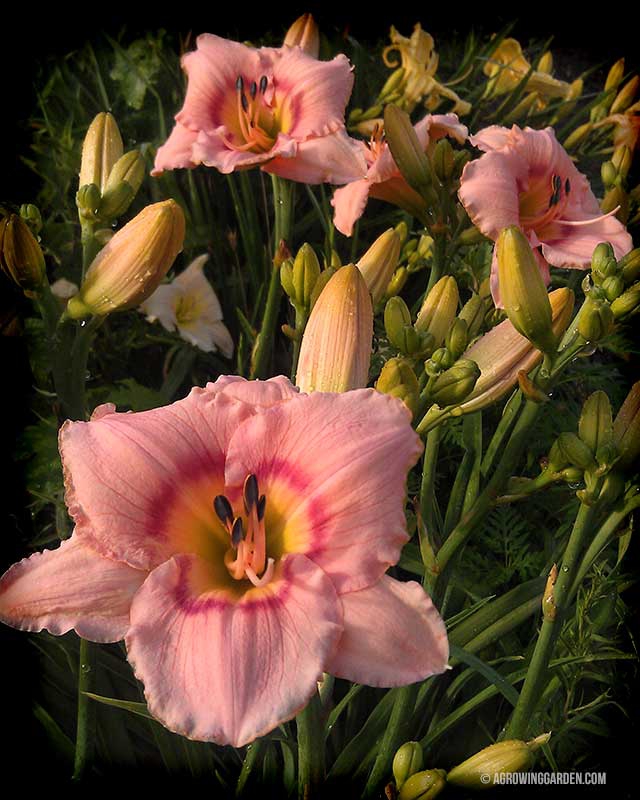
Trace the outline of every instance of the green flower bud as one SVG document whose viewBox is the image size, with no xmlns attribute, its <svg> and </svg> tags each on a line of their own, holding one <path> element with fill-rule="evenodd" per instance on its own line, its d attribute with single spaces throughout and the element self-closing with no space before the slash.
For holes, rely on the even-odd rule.
<svg viewBox="0 0 640 800">
<path fill-rule="evenodd" d="M 406 267 L 399 267 L 394 273 L 386 289 L 385 296 L 387 299 L 398 295 L 408 280 L 409 274 Z"/>
<path fill-rule="evenodd" d="M 571 150 L 578 146 L 585 138 L 589 134 L 593 127 L 593 122 L 588 122 L 581 125 L 570 134 L 564 142 L 564 149 Z"/>
<path fill-rule="evenodd" d="M 605 278 L 602 284 L 602 288 L 607 299 L 611 302 L 618 298 L 624 292 L 624 284 L 623 279 L 619 276 L 610 276 Z"/>
<path fill-rule="evenodd" d="M 543 352 L 551 353 L 556 351 L 556 338 L 553 332 L 551 304 L 534 254 L 523 232 L 517 226 L 510 226 L 501 232 L 496 245 L 500 290 L 506 313 L 517 331 Z"/>
<path fill-rule="evenodd" d="M 597 499 L 599 503 L 610 505 L 616 502 L 622 494 L 624 490 L 625 482 L 623 475 L 619 472 L 615 470 L 608 473 L 605 477 Z"/>
<path fill-rule="evenodd" d="M 568 467 L 561 471 L 562 480 L 569 484 L 577 484 L 583 480 L 583 471 L 576 467 Z"/>
<path fill-rule="evenodd" d="M 286 259 L 281 263 L 280 272 L 281 284 L 284 291 L 292 301 L 295 294 L 293 279 L 293 259 Z"/>
<path fill-rule="evenodd" d="M 392 767 L 394 777 L 397 789 L 400 790 L 407 779 L 422 769 L 423 761 L 423 752 L 419 743 L 415 741 L 410 741 L 402 745 L 397 751 L 394 757 Z"/>
<path fill-rule="evenodd" d="M 446 773 L 442 770 L 427 770 L 416 773 L 407 779 L 400 790 L 397 800 L 431 800 L 436 797 L 446 787 Z"/>
<path fill-rule="evenodd" d="M 407 259 L 413 252 L 417 251 L 418 245 L 418 239 L 414 238 L 407 240 L 402 249 L 401 255 L 401 259 Z"/>
<path fill-rule="evenodd" d="M 619 145 L 614 151 L 611 162 L 612 162 L 617 171 L 619 176 L 624 180 L 627 176 L 632 164 L 632 153 L 629 147 L 625 145 Z"/>
<path fill-rule="evenodd" d="M 548 741 L 550 734 L 544 734 L 526 743 L 519 740 L 508 740 L 496 743 L 484 749 L 451 770 L 447 775 L 447 782 L 459 786 L 469 789 L 482 789 L 490 787 L 496 774 L 505 774 L 528 770 L 533 764 L 536 750 Z M 485 783 L 487 774 L 491 779 Z"/>
<path fill-rule="evenodd" d="M 292 273 L 293 291 L 291 298 L 293 304 L 306 309 L 310 307 L 313 291 L 321 273 L 319 261 L 311 245 L 305 243 L 299 250 L 293 263 Z"/>
<path fill-rule="evenodd" d="M 468 343 L 468 334 L 467 323 L 462 319 L 458 318 L 454 322 L 445 339 L 445 346 L 456 360 L 460 357 L 467 347 Z"/>
<path fill-rule="evenodd" d="M 605 189 L 607 189 L 614 185 L 618 175 L 618 171 L 612 161 L 605 161 L 601 167 L 601 178 Z"/>
<path fill-rule="evenodd" d="M 575 434 L 568 432 L 560 434 L 557 440 L 558 447 L 568 462 L 584 471 L 595 467 L 594 455 L 590 448 L 579 438 Z"/>
<path fill-rule="evenodd" d="M 431 400 L 441 407 L 462 403 L 473 389 L 480 375 L 480 369 L 474 362 L 466 359 L 461 359 L 450 368 L 437 377 L 431 389 Z"/>
<path fill-rule="evenodd" d="M 102 196 L 102 200 L 99 207 L 99 216 L 105 219 L 115 219 L 126 212 L 131 202 L 139 190 L 145 174 L 145 163 L 140 151 L 134 150 L 123 155 L 116 163 L 112 169 Z"/>
<path fill-rule="evenodd" d="M 612 442 L 613 432 L 613 424 L 611 408 L 609 399 L 603 391 L 599 390 L 590 395 L 584 403 L 578 426 L 579 437 L 589 449 L 591 453 L 595 453 L 604 445 Z M 572 462 L 579 466 L 579 462 Z"/>
<path fill-rule="evenodd" d="M 458 241 L 462 244 L 468 246 L 479 243 L 485 239 L 485 238 L 481 231 L 474 226 L 472 226 L 465 229 L 458 237 Z"/>
<path fill-rule="evenodd" d="M 434 377 L 453 366 L 455 359 L 450 351 L 447 348 L 443 347 L 434 351 L 429 359 L 425 364 L 425 370 L 430 377 Z"/>
<path fill-rule="evenodd" d="M 455 167 L 454 160 L 455 156 L 453 148 L 448 139 L 446 137 L 439 139 L 436 144 L 431 157 L 434 171 L 441 183 L 447 183 L 453 175 Z"/>
<path fill-rule="evenodd" d="M 598 283 L 602 282 L 596 280 L 596 275 L 603 279 L 608 275 L 617 273 L 617 265 L 613 248 L 608 242 L 600 242 L 593 251 L 591 262 L 592 272 L 594 279 Z"/>
<path fill-rule="evenodd" d="M 578 320 L 578 331 L 583 338 L 588 342 L 596 343 L 605 338 L 613 329 L 615 320 L 612 310 L 608 304 L 594 301 L 589 296 L 585 302 Z"/>
<path fill-rule="evenodd" d="M 401 248 L 407 240 L 408 235 L 409 231 L 407 224 L 403 221 L 402 221 L 396 225 L 394 229 L 400 240 Z"/>
<path fill-rule="evenodd" d="M 610 307 L 615 320 L 624 318 L 636 311 L 640 305 L 640 283 L 636 283 L 612 302 Z"/>
<path fill-rule="evenodd" d="M 35 235 L 37 236 L 41 230 L 43 225 L 41 215 L 38 207 L 33 204 L 23 204 L 20 209 L 20 216 L 29 226 Z"/>
<path fill-rule="evenodd" d="M 419 394 L 419 387 L 417 378 L 409 362 L 401 358 L 392 358 L 386 362 L 375 385 L 377 391 L 397 397 L 404 402 L 414 416 L 417 410 Z M 400 749 L 396 755 L 400 753 Z"/>
<path fill-rule="evenodd" d="M 626 285 L 628 285 L 640 278 L 640 248 L 636 248 L 627 254 L 620 260 L 619 265 L 623 279 Z"/>
<path fill-rule="evenodd" d="M 612 115 L 624 112 L 633 102 L 640 83 L 640 78 L 636 75 L 631 78 L 620 91 L 617 95 L 611 106 L 610 113 Z"/>
<path fill-rule="evenodd" d="M 368 109 L 362 113 L 360 117 L 360 121 L 366 121 L 380 117 L 383 111 L 383 107 L 382 104 L 376 104 Z"/>
<path fill-rule="evenodd" d="M 76 203 L 78 210 L 79 216 L 83 219 L 95 220 L 98 216 L 98 211 L 101 200 L 100 190 L 96 184 L 85 184 L 80 187 L 76 195 Z"/>
<path fill-rule="evenodd" d="M 392 105 L 387 105 L 384 110 L 385 134 L 391 153 L 401 173 L 412 188 L 424 197 L 428 195 L 432 182 L 429 163 L 412 125 L 408 114 L 396 106 Z"/>
<path fill-rule="evenodd" d="M 555 473 L 560 472 L 569 465 L 569 461 L 562 449 L 560 447 L 556 440 L 549 451 L 547 469 L 551 472 Z"/>
<path fill-rule="evenodd" d="M 400 67 L 393 72 L 386 81 L 379 94 L 380 100 L 384 100 L 389 95 L 397 90 L 401 85 L 404 78 L 405 71 L 404 68 Z"/>
<path fill-rule="evenodd" d="M 401 246 L 400 238 L 394 229 L 390 228 L 377 238 L 356 265 L 362 274 L 375 306 L 382 300 L 390 280 L 399 260 Z"/>
<path fill-rule="evenodd" d="M 452 324 L 457 312 L 459 296 L 456 280 L 451 276 L 445 276 L 438 281 L 428 293 L 418 314 L 416 322 L 416 329 L 429 332 L 433 335 L 437 347 L 444 342 L 445 336 Z"/>
<path fill-rule="evenodd" d="M 620 84 L 624 76 L 625 66 L 625 59 L 621 58 L 613 64 L 608 73 L 604 88 L 604 91 L 607 92 L 616 89 Z"/>
<path fill-rule="evenodd" d="M 331 278 L 338 270 L 332 266 L 329 266 L 322 270 L 317 280 L 310 297 L 310 310 L 312 310 L 316 302 L 322 291 Z"/>
<path fill-rule="evenodd" d="M 640 454 L 640 381 L 634 384 L 622 405 L 613 423 L 613 441 L 620 455 L 618 464 L 623 470 L 632 466 Z"/>
<path fill-rule="evenodd" d="M 411 315 L 408 307 L 403 299 L 399 297 L 391 297 L 386 304 L 384 312 L 384 324 L 387 337 L 394 346 L 399 347 L 396 343 L 402 339 L 403 335 L 403 329 L 407 326 L 411 326 Z"/>
<path fill-rule="evenodd" d="M 431 257 L 433 249 L 434 241 L 433 237 L 426 234 L 422 234 L 417 244 L 417 253 L 420 258 L 426 259 Z"/>
<path fill-rule="evenodd" d="M 104 191 L 112 169 L 123 154 L 123 142 L 116 121 L 110 113 L 101 112 L 94 119 L 89 127 L 83 143 L 81 166 L 79 178 L 79 187 L 94 184 L 101 195 Z"/>
<path fill-rule="evenodd" d="M 471 297 L 464 306 L 458 316 L 459 319 L 465 321 L 467 325 L 467 330 L 469 339 L 473 339 L 480 331 L 484 320 L 485 304 L 478 294 L 473 293 Z"/>
<path fill-rule="evenodd" d="M 11 280 L 25 292 L 31 292 L 40 288 L 46 280 L 46 270 L 44 258 L 41 248 L 30 228 L 22 218 L 14 213 L 0 221 L 0 267 Z"/>
</svg>

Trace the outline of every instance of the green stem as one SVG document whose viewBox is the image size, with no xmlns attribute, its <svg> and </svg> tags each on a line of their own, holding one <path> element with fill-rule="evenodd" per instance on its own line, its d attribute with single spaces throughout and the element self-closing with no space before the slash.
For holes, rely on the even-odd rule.
<svg viewBox="0 0 640 800">
<path fill-rule="evenodd" d="M 553 591 L 553 595 L 556 611 L 555 615 L 545 615 L 519 699 L 505 733 L 505 739 L 524 739 L 539 702 L 542 685 L 545 679 L 550 658 L 567 610 L 570 590 L 577 569 L 579 557 L 596 512 L 596 507 L 581 505 L 576 518 L 561 564 Z"/>
<path fill-rule="evenodd" d="M 312 800 L 318 796 L 318 792 L 324 781 L 325 776 L 324 747 L 324 732 L 322 702 L 319 693 L 315 692 L 309 703 L 296 717 L 298 749 L 298 794 L 299 800 Z"/>
<path fill-rule="evenodd" d="M 291 371 L 291 381 L 295 382 L 297 368 L 302 340 L 302 336 L 308 320 L 306 312 L 304 308 L 296 308 L 295 313 L 295 328 L 297 336 L 293 342 L 292 364 Z"/>
<path fill-rule="evenodd" d="M 481 467 L 482 474 L 485 476 L 491 472 L 496 461 L 504 445 L 504 443 L 516 419 L 522 405 L 523 397 L 521 390 L 517 390 L 509 399 L 504 408 L 502 416 L 490 441 L 483 459 Z"/>
<path fill-rule="evenodd" d="M 91 689 L 93 665 L 93 657 L 92 646 L 87 640 L 81 639 L 80 644 L 79 669 L 77 696 L 77 724 L 73 780 L 80 781 L 91 761 L 93 738 L 88 736 L 88 732 L 92 726 L 94 713 L 93 705 L 86 693 Z"/>
<path fill-rule="evenodd" d="M 432 265 L 427 290 L 427 294 L 443 275 L 445 271 L 446 252 L 447 242 L 445 234 L 437 234 L 434 238 L 434 243 Z"/>
<path fill-rule="evenodd" d="M 81 241 L 83 254 L 81 278 L 84 280 L 86 272 L 101 247 L 100 243 L 95 239 L 95 223 L 84 219 L 81 224 Z"/>
<path fill-rule="evenodd" d="M 235 794 L 236 798 L 240 798 L 243 794 L 248 780 L 251 775 L 253 768 L 259 757 L 263 752 L 266 744 L 264 740 L 258 739 L 252 744 L 248 746 L 236 787 Z"/>
<path fill-rule="evenodd" d="M 434 536 L 439 530 L 437 514 L 436 515 L 435 482 L 438 453 L 441 434 L 441 428 L 436 428 L 428 433 L 424 452 L 422 481 L 420 495 L 420 511 L 422 520 L 429 537 L 432 542 Z"/>
</svg>

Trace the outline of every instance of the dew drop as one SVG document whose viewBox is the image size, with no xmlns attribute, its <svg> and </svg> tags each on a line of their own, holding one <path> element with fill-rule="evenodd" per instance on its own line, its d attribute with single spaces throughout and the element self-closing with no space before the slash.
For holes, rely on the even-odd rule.
<svg viewBox="0 0 640 800">
<path fill-rule="evenodd" d="M 565 566 L 562 567 L 562 571 L 565 573 L 569 572 L 569 567 L 565 565 Z"/>
</svg>

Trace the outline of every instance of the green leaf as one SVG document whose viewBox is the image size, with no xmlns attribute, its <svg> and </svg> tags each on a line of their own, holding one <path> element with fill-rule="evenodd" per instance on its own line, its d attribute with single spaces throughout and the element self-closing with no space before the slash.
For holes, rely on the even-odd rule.
<svg viewBox="0 0 640 800">
<path fill-rule="evenodd" d="M 154 719 L 148 710 L 146 703 L 120 700 L 112 698 L 105 697 L 88 692 L 84 693 L 93 700 L 103 704 L 125 710 L 146 718 Z"/>
<path fill-rule="evenodd" d="M 458 646 L 453 643 L 450 647 L 451 657 L 450 662 L 452 666 L 454 661 L 460 661 L 466 664 L 484 677 L 515 707 L 519 697 L 518 693 L 508 681 L 494 669 L 477 657 Z"/>
<path fill-rule="evenodd" d="M 162 406 L 166 404 L 166 400 L 163 394 L 155 390 L 149 388 L 139 383 L 132 378 L 127 378 L 117 383 L 108 393 L 105 402 L 109 402 L 113 403 L 120 409 L 129 409 L 133 411 L 143 411 Z"/>
</svg>

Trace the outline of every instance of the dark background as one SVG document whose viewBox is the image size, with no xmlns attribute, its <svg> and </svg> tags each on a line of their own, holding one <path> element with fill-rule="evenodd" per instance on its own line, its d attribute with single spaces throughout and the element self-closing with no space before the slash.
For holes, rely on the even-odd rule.
<svg viewBox="0 0 640 800">
<path fill-rule="evenodd" d="M 378 43 L 386 38 L 391 23 L 408 36 L 417 20 L 439 41 L 472 29 L 487 36 L 516 19 L 513 35 L 524 44 L 554 36 L 553 49 L 558 77 L 576 77 L 584 67 L 599 64 L 602 81 L 610 64 L 623 55 L 627 60 L 627 71 L 638 68 L 640 60 L 638 17 L 617 4 L 603 5 L 600 14 L 580 10 L 577 4 L 520 3 L 503 6 L 493 3 L 477 3 L 472 9 L 454 2 L 412 4 L 344 3 L 340 5 L 306 3 L 293 6 L 270 2 L 255 6 L 244 3 L 213 4 L 195 9 L 193 4 L 176 4 L 172 9 L 144 8 L 96 0 L 81 7 L 74 4 L 55 4 L 38 10 L 27 2 L 4 7 L 0 48 L 0 202 L 22 203 L 33 200 L 38 190 L 37 181 L 20 159 L 28 154 L 30 135 L 27 121 L 35 106 L 34 81 L 42 63 L 51 57 L 63 57 L 88 39 L 98 40 L 102 31 L 115 35 L 125 27 L 131 36 L 155 29 L 197 34 L 206 31 L 238 39 L 259 39 L 265 31 L 281 32 L 304 11 L 311 11 L 326 34 L 348 33 L 362 42 Z M 56 771 L 44 734 L 32 718 L 29 686 L 36 681 L 25 635 L 0 625 L 0 657 L 2 709 L 0 727 L 5 733 L 0 749 L 0 764 L 3 774 L 23 779 L 23 787 L 47 784 Z M 0 560 L 0 572 L 24 555 L 23 531 L 28 530 L 27 499 L 20 476 L 10 463 L 17 435 L 29 419 L 26 398 L 32 383 L 22 338 L 0 336 L 0 354 L 2 417 L 0 440 L 3 497 Z M 628 780 L 620 771 L 619 752 L 625 743 L 617 739 L 600 745 L 612 754 L 607 789 L 518 789 L 518 795 L 535 797 L 534 790 L 553 797 L 593 796 L 630 797 L 634 764 L 629 764 Z M 503 788 L 498 796 L 507 798 L 512 792 Z M 1 723 L 8 720 L 10 731 Z"/>
</svg>

